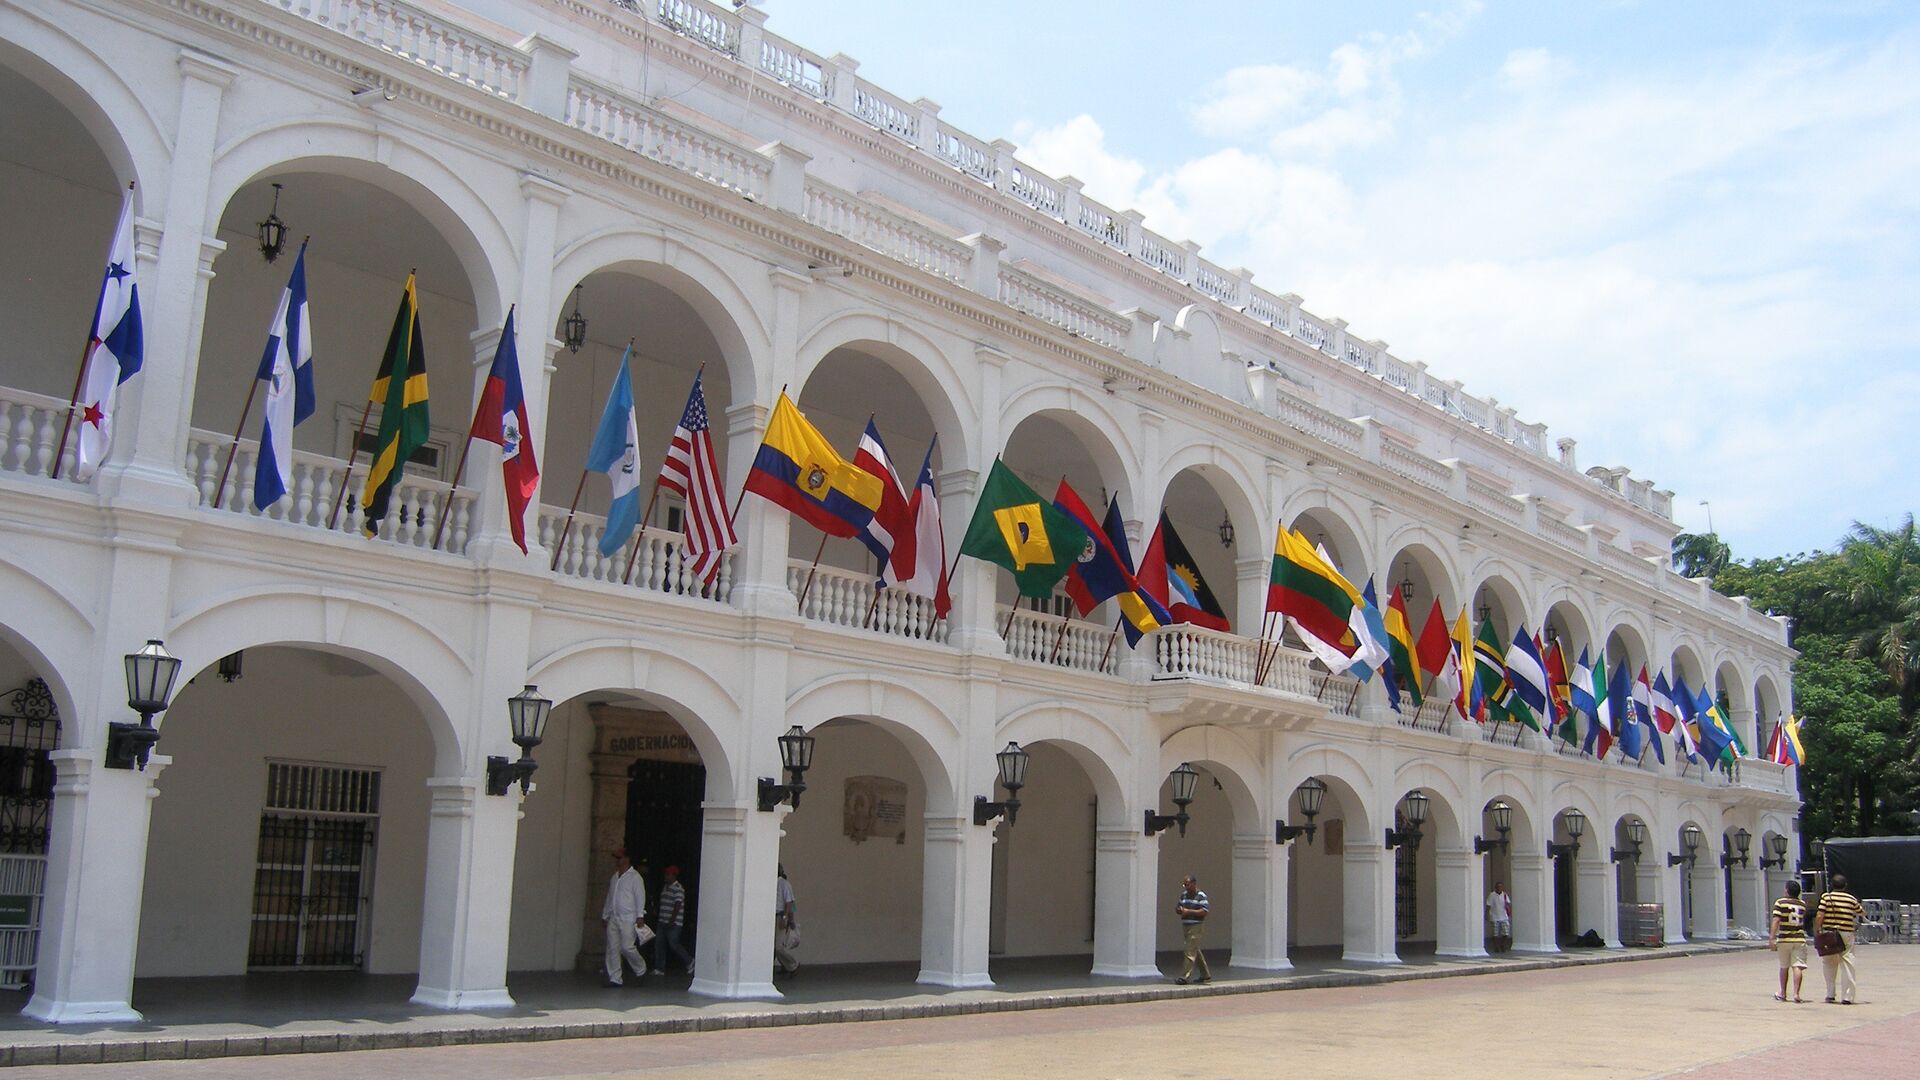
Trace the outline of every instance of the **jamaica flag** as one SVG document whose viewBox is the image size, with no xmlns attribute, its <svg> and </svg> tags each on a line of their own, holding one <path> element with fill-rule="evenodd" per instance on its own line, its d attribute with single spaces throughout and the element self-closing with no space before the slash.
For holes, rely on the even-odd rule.
<svg viewBox="0 0 1920 1080">
<path fill-rule="evenodd" d="M 363 528 L 367 536 L 374 537 L 388 510 L 392 493 L 401 478 L 405 463 L 429 436 L 428 387 L 414 274 L 410 273 L 405 285 L 403 297 L 392 328 L 380 368 L 370 390 L 369 400 L 381 406 L 381 420 L 373 452 L 373 462 L 361 498 L 366 511 Z"/>
<path fill-rule="evenodd" d="M 1090 536 L 1073 518 L 1051 505 L 996 458 L 960 548 L 960 553 L 1000 565 L 1012 572 L 1019 595 L 1044 599 L 1090 549 Z"/>
</svg>

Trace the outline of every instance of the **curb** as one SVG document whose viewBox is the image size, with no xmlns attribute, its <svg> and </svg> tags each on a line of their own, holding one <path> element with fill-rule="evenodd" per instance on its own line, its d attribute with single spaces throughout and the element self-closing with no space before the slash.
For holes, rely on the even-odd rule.
<svg viewBox="0 0 1920 1080">
<path fill-rule="evenodd" d="M 1317 989 L 1351 987 L 1725 954 L 1753 948 L 1749 943 L 1694 945 L 1683 951 L 1608 951 L 1589 955 L 1547 956 L 1480 967 L 1408 968 L 1388 965 L 1375 970 L 1314 975 L 1284 975 L 1197 986 L 1157 984 L 1133 987 L 1031 992 L 994 998 L 873 1005 L 821 1005 L 779 1010 L 631 1020 L 558 1023 L 499 1021 L 466 1027 L 408 1031 L 105 1039 L 88 1036 L 68 1040 L 0 1045 L 0 1067 L 199 1059 L 644 1036 L 818 1024 L 914 1019 Z"/>
</svg>

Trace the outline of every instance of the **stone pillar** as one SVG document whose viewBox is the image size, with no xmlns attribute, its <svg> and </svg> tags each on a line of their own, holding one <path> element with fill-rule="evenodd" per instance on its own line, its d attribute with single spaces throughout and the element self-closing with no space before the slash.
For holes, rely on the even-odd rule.
<svg viewBox="0 0 1920 1080">
<path fill-rule="evenodd" d="M 1681 944 L 1687 940 L 1688 934 L 1686 898 L 1688 887 L 1688 870 L 1684 863 L 1676 867 L 1668 866 L 1665 851 L 1659 854 L 1660 894 L 1664 906 L 1665 940 L 1668 944 Z"/>
<path fill-rule="evenodd" d="M 924 822 L 921 968 L 916 981 L 921 984 L 961 988 L 993 986 L 988 967 L 991 866 L 994 830 L 990 827 L 975 827 L 969 817 L 927 817 Z"/>
<path fill-rule="evenodd" d="M 1575 884 L 1576 894 L 1574 926 L 1570 929 L 1578 936 L 1590 929 L 1598 932 L 1608 948 L 1620 948 L 1615 879 L 1612 865 L 1606 858 L 1606 850 L 1590 837 L 1575 860 Z"/>
<path fill-rule="evenodd" d="M 1553 863 L 1542 853 L 1521 851 L 1516 845 L 1510 860 L 1512 879 L 1509 883 L 1513 909 L 1513 948 L 1519 951 L 1553 953 L 1560 951 L 1556 939 L 1553 895 Z"/>
<path fill-rule="evenodd" d="M 757 496 L 740 498 L 735 527 L 741 545 L 734 551 L 731 602 L 740 609 L 753 614 L 798 615 L 797 599 L 787 583 L 790 513 Z M 772 407 L 751 403 L 727 409 L 727 454 L 731 469 L 740 475 L 730 479 L 728 491 L 739 493 L 765 431 Z"/>
<path fill-rule="evenodd" d="M 1272 554 L 1260 554 L 1258 550 L 1269 538 L 1249 538 L 1235 534 L 1236 553 L 1244 553 L 1251 550 L 1256 554 L 1236 557 L 1233 563 L 1235 574 L 1238 619 L 1234 626 L 1236 632 L 1246 638 L 1259 639 L 1266 624 L 1264 616 L 1266 597 L 1272 569 Z M 1279 633 L 1277 629 L 1269 636 L 1277 638 Z"/>
<path fill-rule="evenodd" d="M 1232 877 L 1233 914 L 1231 966 L 1266 971 L 1291 970 L 1287 948 L 1287 846 L 1275 844 L 1270 832 L 1234 833 Z"/>
<path fill-rule="evenodd" d="M 1345 905 L 1343 934 L 1344 946 L 1342 959 L 1350 962 L 1399 963 L 1394 936 L 1395 871 L 1393 860 L 1378 838 L 1350 833 L 1345 837 L 1343 883 Z"/>
<path fill-rule="evenodd" d="M 514 1004 L 506 986 L 506 975 L 514 856 L 522 796 L 517 786 L 506 796 L 487 796 L 483 776 L 434 777 L 427 781 L 431 795 L 419 977 L 412 1003 L 447 1009 L 505 1008 Z"/>
<path fill-rule="evenodd" d="M 1736 866 L 1731 869 L 1733 902 L 1731 916 L 1734 925 L 1765 933 L 1769 919 L 1768 902 L 1764 872 L 1755 864 L 1744 867 Z"/>
<path fill-rule="evenodd" d="M 1484 913 L 1479 879 L 1480 859 L 1467 847 L 1438 847 L 1435 853 L 1436 880 L 1435 927 L 1437 956 L 1482 957 L 1486 955 Z"/>
<path fill-rule="evenodd" d="M 980 559 L 960 558 L 955 563 L 949 555 L 954 570 L 949 583 L 954 603 L 948 617 L 948 643 L 959 650 L 1005 656 L 1004 642 L 1000 635 L 996 601 L 1000 569 Z M 984 482 L 984 474 L 970 469 L 956 469 L 943 472 L 937 479 L 943 523 L 948 530 L 949 550 L 956 550 Z"/>
<path fill-rule="evenodd" d="M 58 773 L 51 808 L 49 852 L 33 995 L 22 1011 L 28 1017 L 54 1023 L 100 1023 L 138 1021 L 143 1018 L 130 1004 L 149 832 L 151 799 L 157 796 L 154 783 L 170 759 L 153 754 L 145 771 L 106 769 L 92 748 L 60 748 L 49 753 Z M 79 720 L 67 720 L 70 731 Z"/>
<path fill-rule="evenodd" d="M 1101 825 L 1097 828 L 1094 962 L 1090 973 L 1096 976 L 1133 978 L 1157 976 L 1154 903 L 1158 888 L 1158 839 L 1141 836 L 1139 827 Z"/>
<path fill-rule="evenodd" d="M 1725 890 L 1724 870 L 1718 865 L 1716 856 L 1709 851 L 1696 864 L 1691 875 L 1693 894 L 1693 935 L 1696 939 L 1718 941 L 1727 939 L 1727 912 Z"/>
<path fill-rule="evenodd" d="M 773 927 L 781 826 L 791 809 L 782 805 L 771 813 L 760 813 L 753 801 L 705 802 L 698 914 L 701 937 L 695 956 L 695 975 L 690 992 L 719 999 L 780 998 L 772 983 Z M 801 908 L 801 926 L 806 926 L 805 908 Z"/>
</svg>

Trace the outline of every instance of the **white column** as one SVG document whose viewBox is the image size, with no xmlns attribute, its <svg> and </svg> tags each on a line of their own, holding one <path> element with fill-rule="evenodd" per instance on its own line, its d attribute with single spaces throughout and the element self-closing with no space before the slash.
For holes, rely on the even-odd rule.
<svg viewBox="0 0 1920 1080">
<path fill-rule="evenodd" d="M 506 985 L 513 860 L 522 795 L 516 785 L 507 796 L 487 796 L 481 776 L 449 776 L 428 779 L 431 802 L 428 831 L 419 979 L 412 1003 L 447 1009 L 504 1008 L 514 1004 Z"/>
<path fill-rule="evenodd" d="M 1158 890 L 1158 839 L 1142 836 L 1138 827 L 1115 827 L 1103 825 L 1098 828 L 1096 846 L 1095 931 L 1093 975 L 1130 978 L 1159 976 L 1155 958 L 1156 944 L 1155 901 Z"/>
<path fill-rule="evenodd" d="M 992 986 L 988 965 L 991 865 L 994 829 L 975 826 L 969 817 L 926 818 L 924 842 L 921 967 L 916 981 L 921 984 L 963 988 Z"/>
<path fill-rule="evenodd" d="M 752 802 L 703 803 L 704 824 L 697 912 L 702 935 L 695 956 L 695 977 L 690 988 L 693 994 L 729 999 L 781 997 L 771 982 L 776 883 L 781 825 L 790 809 L 784 806 L 771 813 L 760 813 Z M 806 925 L 805 908 L 801 910 L 801 925 Z"/>
<path fill-rule="evenodd" d="M 1620 948 L 1616 895 L 1616 883 L 1612 865 L 1606 858 L 1607 850 L 1590 837 L 1575 860 L 1576 904 L 1573 931 L 1578 936 L 1590 929 L 1597 931 L 1608 948 Z"/>
<path fill-rule="evenodd" d="M 1727 915 L 1724 888 L 1723 870 L 1718 864 L 1716 855 L 1703 844 L 1703 854 L 1694 868 L 1691 876 L 1693 893 L 1693 935 L 1696 939 L 1718 941 L 1727 939 Z"/>
<path fill-rule="evenodd" d="M 1435 851 L 1436 883 L 1435 887 L 1436 953 L 1441 956 L 1482 957 L 1486 955 L 1484 944 L 1485 929 L 1480 876 L 1480 858 L 1466 847 L 1440 848 Z"/>
<path fill-rule="evenodd" d="M 66 748 L 49 753 L 58 773 L 51 808 L 49 852 L 33 995 L 22 1012 L 31 1018 L 56 1023 L 99 1023 L 142 1020 L 130 1004 L 150 820 L 150 800 L 158 794 L 153 784 L 170 759 L 153 754 L 146 771 L 105 769 L 90 748 Z"/>
<path fill-rule="evenodd" d="M 1233 917 L 1231 966 L 1265 971 L 1288 970 L 1292 967 L 1287 952 L 1286 874 L 1288 869 L 1287 846 L 1275 844 L 1270 833 L 1257 832 L 1234 834 L 1232 877 Z"/>
<path fill-rule="evenodd" d="M 1751 865 L 1744 867 L 1737 866 L 1731 869 L 1733 898 L 1732 917 L 1734 925 L 1766 933 L 1768 917 L 1765 875 L 1758 865 Z"/>
<path fill-rule="evenodd" d="M 996 601 L 1000 568 L 983 560 L 962 557 L 956 561 L 950 583 L 953 605 L 948 618 L 948 643 L 959 650 L 1005 657 L 1005 644 L 1000 635 Z M 938 481 L 943 525 L 947 532 L 950 552 L 957 550 L 984 480 L 984 473 L 968 469 L 951 469 L 940 474 Z"/>
<path fill-rule="evenodd" d="M 1670 944 L 1680 944 L 1686 941 L 1688 932 L 1685 902 L 1687 883 L 1687 870 L 1684 863 L 1677 867 L 1668 865 L 1668 852 L 1660 851 L 1652 857 L 1658 859 L 1658 871 L 1660 875 L 1659 893 L 1663 907 L 1665 941 Z"/>
<path fill-rule="evenodd" d="M 1393 860 L 1378 838 L 1353 836 L 1350 832 L 1345 841 L 1343 884 L 1345 904 L 1343 960 L 1379 963 L 1399 963 L 1394 936 L 1394 912 L 1395 884 Z"/>
<path fill-rule="evenodd" d="M 1509 883 L 1513 909 L 1513 948 L 1518 951 L 1551 953 L 1560 951 L 1556 939 L 1553 894 L 1553 863 L 1542 853 L 1521 851 L 1515 848 L 1510 861 L 1512 879 Z"/>
<path fill-rule="evenodd" d="M 787 582 L 790 513 L 757 496 L 740 497 L 735 527 L 741 545 L 734 550 L 731 604 L 753 614 L 797 615 L 797 601 Z M 764 434 L 772 407 L 753 403 L 728 408 L 727 456 L 731 474 L 727 491 L 740 492 Z"/>
</svg>

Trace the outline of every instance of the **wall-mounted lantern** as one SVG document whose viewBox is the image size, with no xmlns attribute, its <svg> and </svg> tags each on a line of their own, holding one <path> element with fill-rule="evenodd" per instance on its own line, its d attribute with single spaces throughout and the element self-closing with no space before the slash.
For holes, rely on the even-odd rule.
<svg viewBox="0 0 1920 1080">
<path fill-rule="evenodd" d="M 1703 831 L 1696 825 L 1690 823 L 1682 831 L 1682 842 L 1685 850 L 1684 854 L 1669 853 L 1668 858 L 1669 867 L 1685 864 L 1690 870 L 1696 861 L 1703 837 Z"/>
<path fill-rule="evenodd" d="M 1610 859 L 1614 864 L 1630 860 L 1638 866 L 1646 836 L 1646 826 L 1642 821 L 1635 819 L 1628 823 L 1627 828 L 1628 836 L 1631 847 L 1627 850 L 1616 847 L 1610 850 Z"/>
<path fill-rule="evenodd" d="M 1749 865 L 1749 850 L 1751 834 L 1743 828 L 1736 831 L 1730 843 L 1723 839 L 1723 848 L 1720 865 L 1724 868 L 1730 867 L 1736 863 L 1743 868 Z"/>
<path fill-rule="evenodd" d="M 1763 857 L 1761 861 L 1761 868 L 1777 868 L 1784 869 L 1786 862 L 1786 854 L 1788 846 L 1787 836 L 1776 834 L 1769 839 L 1767 846 L 1774 856 L 1770 859 Z"/>
<path fill-rule="evenodd" d="M 1570 808 L 1563 815 L 1565 826 L 1571 842 L 1564 844 L 1548 843 L 1547 852 L 1549 858 L 1577 857 L 1581 840 L 1586 830 L 1587 820 L 1584 814 L 1576 808 Z"/>
<path fill-rule="evenodd" d="M 536 685 L 526 685 L 522 692 L 509 698 L 507 702 L 512 740 L 521 750 L 521 758 L 512 761 L 502 756 L 489 756 L 487 760 L 486 791 L 489 796 L 505 796 L 517 782 L 524 796 L 533 790 L 531 778 L 537 767 L 531 751 L 542 742 L 545 728 L 553 703 L 539 694 Z"/>
<path fill-rule="evenodd" d="M 167 709 L 182 661 L 168 653 L 159 639 L 149 639 L 143 648 L 124 657 L 125 674 L 129 708 L 141 716 L 140 724 L 110 722 L 103 763 L 108 768 L 145 770 L 151 751 L 161 735 L 153 726 L 153 717 Z"/>
<path fill-rule="evenodd" d="M 801 795 L 805 789 L 804 774 L 810 768 L 816 739 L 795 725 L 777 739 L 783 766 L 787 779 L 785 783 L 777 783 L 771 778 L 761 777 L 758 781 L 758 809 L 763 812 L 771 812 L 784 801 L 797 810 Z"/>
<path fill-rule="evenodd" d="M 974 824 L 984 826 L 1004 814 L 1009 826 L 1014 824 L 1021 804 L 1017 794 L 1024 785 L 1030 754 L 1013 741 L 996 755 L 1000 784 L 1007 790 L 1007 799 L 999 802 L 990 801 L 986 796 L 976 796 L 974 807 Z"/>
<path fill-rule="evenodd" d="M 1475 836 L 1474 849 L 1475 854 L 1486 854 L 1496 849 L 1503 851 L 1508 850 L 1512 808 L 1505 800 L 1495 801 L 1489 809 L 1489 814 L 1499 835 L 1497 840 L 1487 840 L 1479 836 Z"/>
<path fill-rule="evenodd" d="M 1145 811 L 1145 835 L 1150 837 L 1166 829 L 1177 825 L 1181 836 L 1185 835 L 1186 827 L 1190 819 L 1187 808 L 1193 800 L 1199 772 L 1189 763 L 1184 762 L 1169 773 L 1172 790 L 1172 800 L 1178 809 L 1174 815 L 1159 815 L 1151 808 Z"/>
<path fill-rule="evenodd" d="M 1316 829 L 1314 819 L 1320 812 L 1327 789 L 1327 785 L 1316 777 L 1309 777 L 1298 786 L 1296 793 L 1301 813 L 1306 819 L 1306 825 L 1288 826 L 1283 819 L 1276 821 L 1276 844 L 1284 844 L 1303 835 L 1311 843 Z"/>
<path fill-rule="evenodd" d="M 1416 790 L 1404 797 L 1405 818 L 1409 826 L 1405 829 L 1386 828 L 1384 846 L 1390 850 L 1404 845 L 1417 850 L 1421 834 L 1421 826 L 1427 821 L 1430 799 L 1423 792 Z"/>
<path fill-rule="evenodd" d="M 573 291 L 574 309 L 563 321 L 563 342 L 569 351 L 576 354 L 583 348 L 586 342 L 587 321 L 580 311 L 580 296 L 582 285 L 577 283 Z"/>
</svg>

